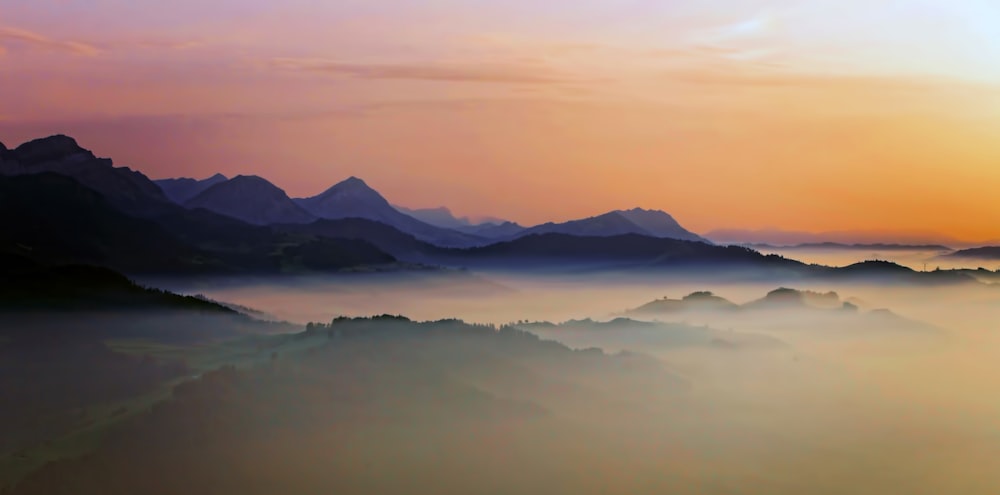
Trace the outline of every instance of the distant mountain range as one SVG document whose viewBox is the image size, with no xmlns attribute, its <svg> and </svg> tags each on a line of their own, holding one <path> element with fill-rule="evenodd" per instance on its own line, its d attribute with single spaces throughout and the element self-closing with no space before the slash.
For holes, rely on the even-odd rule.
<svg viewBox="0 0 1000 495">
<path fill-rule="evenodd" d="M 831 243 L 848 245 L 861 244 L 939 245 L 950 246 L 964 245 L 962 241 L 933 232 L 847 230 L 843 231 L 815 232 L 807 232 L 776 229 L 717 229 L 703 235 L 716 242 L 730 244 L 738 244 L 784 246 Z"/>
<path fill-rule="evenodd" d="M 650 302 L 625 313 L 628 317 L 651 319 L 658 321 L 691 320 L 716 325 L 736 326 L 743 328 L 757 328 L 762 325 L 768 329 L 781 329 L 829 333 L 857 332 L 876 333 L 900 331 L 942 336 L 942 330 L 931 325 L 902 317 L 885 309 L 865 310 L 850 300 L 844 300 L 835 292 L 816 292 L 782 287 L 769 292 L 762 298 L 743 304 L 737 304 L 710 292 L 696 292 L 679 299 L 665 298 Z M 773 318 L 774 313 L 785 317 L 780 324 Z"/>
<path fill-rule="evenodd" d="M 805 250 L 846 250 L 877 251 L 934 251 L 943 252 L 953 250 L 950 247 L 937 244 L 889 244 L 883 243 L 853 244 L 849 244 L 830 242 L 823 242 L 821 243 L 808 243 L 785 246 L 779 246 L 768 244 L 750 244 L 747 246 L 759 249 Z"/>
<path fill-rule="evenodd" d="M 976 259 L 983 260 L 1000 260 L 1000 246 L 986 246 L 984 247 L 972 248 L 958 251 L 948 254 L 947 257 Z"/>
<path fill-rule="evenodd" d="M 654 237 L 703 242 L 710 242 L 683 228 L 668 214 L 660 211 L 637 209 L 624 211 L 620 210 L 593 217 L 562 223 L 548 223 L 529 228 L 516 235 L 521 236 L 537 234 L 563 234 L 581 236 L 606 237 L 633 234 Z"/>
<path fill-rule="evenodd" d="M 403 213 L 359 178 L 352 177 L 311 198 L 293 199 L 261 176 L 224 177 L 218 174 L 207 179 L 167 179 L 154 182 L 139 172 L 114 166 L 110 159 L 97 158 L 67 136 L 54 136 L 26 143 L 12 150 L 0 145 L 0 252 L 20 256 L 45 264 L 85 263 L 105 266 L 131 274 L 277 274 L 403 268 L 417 264 L 438 266 L 527 270 L 549 269 L 621 270 L 655 273 L 693 273 L 736 276 L 737 271 L 756 277 L 814 277 L 869 278 L 901 282 L 956 283 L 974 280 L 969 273 L 950 271 L 920 273 L 894 264 L 864 263 L 836 269 L 805 264 L 779 256 L 767 256 L 746 247 L 714 245 L 684 228 L 667 213 L 642 209 L 622 210 L 564 223 L 549 223 L 525 229 L 513 223 L 468 225 L 459 230 L 433 225 Z"/>
</svg>

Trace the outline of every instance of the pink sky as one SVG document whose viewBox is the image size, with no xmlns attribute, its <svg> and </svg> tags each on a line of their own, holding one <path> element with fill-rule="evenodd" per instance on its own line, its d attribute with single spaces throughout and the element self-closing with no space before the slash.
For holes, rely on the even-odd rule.
<svg viewBox="0 0 1000 495">
<path fill-rule="evenodd" d="M 1000 39 L 1000 7 L 988 1 L 882 3 L 822 0 L 817 2 L 737 0 L 688 1 L 490 2 L 473 0 L 288 2 L 217 0 L 159 2 L 114 0 L 0 1 L 0 139 L 9 146 L 53 132 L 73 135 L 85 146 L 154 177 L 253 174 L 265 176 L 295 196 L 311 195 L 350 175 L 362 177 L 396 203 L 414 207 L 447 205 L 461 215 L 497 215 L 525 223 L 567 219 L 636 206 L 668 210 L 693 229 L 776 226 L 807 231 L 856 229 L 931 230 L 966 239 L 999 238 L 1000 204 L 994 198 L 1000 175 Z"/>
</svg>

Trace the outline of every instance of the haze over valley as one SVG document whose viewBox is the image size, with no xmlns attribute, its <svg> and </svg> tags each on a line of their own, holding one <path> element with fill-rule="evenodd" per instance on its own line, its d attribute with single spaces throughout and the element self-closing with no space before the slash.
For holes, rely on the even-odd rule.
<svg viewBox="0 0 1000 495">
<path fill-rule="evenodd" d="M 1000 488 L 1000 205 L 995 198 L 1000 150 L 996 27 L 1000 11 L 983 1 L 952 4 L 770 1 L 533 3 L 448 1 L 240 2 L 0 2 L 0 390 L 0 495 L 460 494 L 995 495 Z"/>
</svg>

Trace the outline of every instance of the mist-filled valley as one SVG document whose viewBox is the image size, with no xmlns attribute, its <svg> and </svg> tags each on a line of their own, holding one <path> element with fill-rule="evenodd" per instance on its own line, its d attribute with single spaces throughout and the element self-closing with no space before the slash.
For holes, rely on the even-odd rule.
<svg viewBox="0 0 1000 495">
<path fill-rule="evenodd" d="M 203 316 L 182 325 L 205 332 L 203 339 L 167 339 L 145 330 L 104 340 L 108 352 L 171 371 L 149 378 L 148 393 L 136 403 L 124 392 L 115 397 L 119 407 L 96 414 L 118 415 L 91 446 L 34 470 L 13 487 L 13 493 L 271 493 L 275 491 L 371 493 L 993 493 L 1000 470 L 1000 401 L 993 396 L 1000 353 L 1000 289 L 984 283 L 921 287 L 885 284 L 743 282 L 731 284 L 602 274 L 528 276 L 495 272 L 448 271 L 398 274 L 358 274 L 253 280 L 203 279 L 187 284 L 159 281 L 171 290 L 246 310 L 264 320 L 295 322 L 262 332 L 241 330 L 243 337 L 213 333 L 221 325 Z M 71 433 L 42 448 L 24 446 L 4 461 L 7 468 L 59 449 L 80 449 Z M 33 345 L 13 335 L 1 349 Z"/>
</svg>

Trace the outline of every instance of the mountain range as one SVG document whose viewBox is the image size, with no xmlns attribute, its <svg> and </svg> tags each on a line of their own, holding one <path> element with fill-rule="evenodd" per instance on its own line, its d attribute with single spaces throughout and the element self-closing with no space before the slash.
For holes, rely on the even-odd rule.
<svg viewBox="0 0 1000 495">
<path fill-rule="evenodd" d="M 25 143 L 12 150 L 0 145 L 0 211 L 5 227 L 0 233 L 0 251 L 51 264 L 82 263 L 105 266 L 132 274 L 293 273 L 381 268 L 401 269 L 409 264 L 530 270 L 549 267 L 677 272 L 681 270 L 734 274 L 734 270 L 789 277 L 874 277 L 895 281 L 963 282 L 971 280 L 971 275 L 949 271 L 922 274 L 894 264 L 861 264 L 839 269 L 814 266 L 741 247 L 714 245 L 684 228 L 666 212 L 639 209 L 619 210 L 583 219 L 524 228 L 512 223 L 468 225 L 459 230 L 437 226 L 407 215 L 359 178 L 351 177 L 310 198 L 294 199 L 262 177 L 248 176 L 151 180 L 138 171 L 115 166 L 110 159 L 99 158 L 67 136 L 58 135 Z"/>
</svg>

